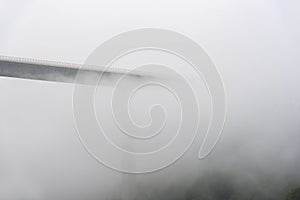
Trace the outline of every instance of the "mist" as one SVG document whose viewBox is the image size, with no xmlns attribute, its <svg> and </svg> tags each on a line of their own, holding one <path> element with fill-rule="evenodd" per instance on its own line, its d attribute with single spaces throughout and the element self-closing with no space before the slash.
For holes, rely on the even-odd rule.
<svg viewBox="0 0 300 200">
<path fill-rule="evenodd" d="M 148 1 L 141 3 L 137 1 L 90 3 L 61 1 L 57 7 L 58 2 L 52 1 L 39 2 L 33 1 L 6 1 L 1 8 L 0 55 L 15 56 L 78 63 L 83 63 L 89 54 L 100 44 L 111 37 L 122 32 L 143 27 L 154 27 L 174 30 L 186 35 L 200 44 L 214 62 L 223 80 L 226 91 L 226 104 L 227 112 L 225 125 L 220 140 L 210 155 L 201 161 L 197 157 L 203 136 L 200 132 L 191 147 L 182 157 L 169 167 L 152 173 L 135 175 L 118 172 L 100 163 L 87 152 L 79 139 L 74 120 L 72 100 L 74 85 L 70 84 L 8 78 L 0 77 L 1 102 L 0 107 L 0 199 L 175 199 L 284 199 L 289 190 L 300 186 L 300 132 L 299 55 L 299 3 L 295 1 L 260 1 L 242 2 L 238 1 L 184 2 L 161 1 L 161 5 Z M 168 93 L 155 87 L 150 87 L 138 93 L 131 106 L 134 120 L 141 125 L 149 123 L 149 116 L 146 112 L 153 100 L 158 100 L 168 107 L 170 131 L 177 122 L 177 104 Z M 145 52 L 133 55 L 116 62 L 115 66 L 137 66 L 150 62 L 154 58 L 186 75 L 196 88 L 203 109 L 209 100 L 202 80 L 194 80 L 192 70 L 186 65 L 163 54 L 152 52 Z M 100 117 L 104 116 L 108 130 L 113 125 L 106 114 L 110 110 L 102 103 L 108 102 L 115 82 L 106 78 L 106 83 L 98 89 L 95 108 Z M 119 143 L 128 148 L 156 148 L 137 143 Z M 124 141 L 117 136 L 120 131 L 111 131 L 115 141 Z M 143 80 L 125 81 L 124 88 Z M 209 108 L 201 110 L 201 115 L 208 119 Z M 161 81 L 170 81 L 164 76 L 160 76 Z M 169 139 L 167 134 L 161 141 Z M 12 10 L 18 11 L 18 15 L 13 14 Z"/>
</svg>

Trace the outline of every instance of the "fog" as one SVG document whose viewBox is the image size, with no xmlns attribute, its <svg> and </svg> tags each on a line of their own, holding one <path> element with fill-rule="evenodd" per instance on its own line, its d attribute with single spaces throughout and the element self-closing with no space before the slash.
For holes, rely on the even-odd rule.
<svg viewBox="0 0 300 200">
<path fill-rule="evenodd" d="M 133 175 L 121 173 L 101 164 L 88 153 L 79 139 L 73 117 L 73 84 L 68 84 L 8 78 L 0 77 L 1 102 L 0 110 L 0 199 L 172 199 L 283 199 L 288 190 L 300 186 L 300 125 L 299 64 L 300 18 L 298 12 L 300 4 L 295 1 L 216 1 L 204 2 L 192 1 L 184 2 L 162 1 L 158 2 L 148 1 L 106 1 L 97 3 L 92 1 L 56 1 L 14 1 L 1 1 L 0 14 L 0 54 L 14 56 L 79 63 L 83 63 L 90 53 L 104 41 L 117 34 L 137 28 L 149 27 L 169 29 L 184 34 L 200 44 L 214 62 L 223 80 L 226 89 L 227 105 L 227 116 L 221 139 L 210 155 L 201 161 L 197 157 L 204 134 L 199 133 L 191 148 L 177 161 L 169 167 L 152 173 Z M 166 105 L 169 110 L 170 129 L 177 124 L 176 102 L 169 100 L 172 96 L 157 88 L 151 87 L 136 95 L 136 105 L 132 107 L 134 120 L 139 124 L 144 125 L 149 121 L 146 111 L 153 102 L 150 96 Z M 137 66 L 150 60 L 162 58 L 154 52 L 146 52 L 118 61 L 115 66 Z M 99 91 L 96 109 L 107 121 L 108 130 L 111 123 L 108 116 L 101 114 L 109 112 L 102 102 L 107 102 L 113 87 L 106 83 Z M 204 88 L 202 81 L 190 78 L 194 85 L 199 86 L 197 93 L 204 108 L 208 97 L 203 95 Z M 193 72 L 177 60 L 173 60 L 172 67 L 182 67 L 180 73 L 193 76 Z M 149 148 L 141 144 L 130 144 L 128 148 Z M 161 63 L 170 65 L 170 59 L 165 56 Z M 117 131 L 111 131 L 111 135 L 117 142 Z M 201 113 L 208 118 L 208 109 Z M 170 80 L 162 75 L 159 80 Z M 129 143 L 119 143 L 125 146 Z"/>
</svg>

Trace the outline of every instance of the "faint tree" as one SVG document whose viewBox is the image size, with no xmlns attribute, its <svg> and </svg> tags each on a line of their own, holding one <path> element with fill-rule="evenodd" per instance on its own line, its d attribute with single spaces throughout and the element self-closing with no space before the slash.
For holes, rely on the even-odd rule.
<svg viewBox="0 0 300 200">
<path fill-rule="evenodd" d="M 295 188 L 289 191 L 289 193 L 287 195 L 286 200 L 300 200 L 300 186 L 299 188 Z"/>
</svg>

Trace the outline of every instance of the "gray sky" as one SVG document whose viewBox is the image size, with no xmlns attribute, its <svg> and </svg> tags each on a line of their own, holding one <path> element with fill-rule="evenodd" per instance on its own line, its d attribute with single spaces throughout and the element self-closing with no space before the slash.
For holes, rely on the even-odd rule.
<svg viewBox="0 0 300 200">
<path fill-rule="evenodd" d="M 220 162 L 224 168 L 232 169 L 232 163 L 246 164 L 238 170 L 252 174 L 251 167 L 255 166 L 259 169 L 273 171 L 278 174 L 283 171 L 293 174 L 299 166 L 300 126 L 299 127 L 300 113 L 299 76 L 300 28 L 299 1 L 294 0 L 282 1 L 268 1 L 264 0 L 244 1 L 233 0 L 227 1 L 181 1 L 161 0 L 157 2 L 132 0 L 124 1 L 119 0 L 99 1 L 66 1 L 0 0 L 0 55 L 14 56 L 79 63 L 83 63 L 89 54 L 104 41 L 117 34 L 134 29 L 148 27 L 170 29 L 186 35 L 200 44 L 207 52 L 218 68 L 225 84 L 228 101 L 228 115 L 223 137 L 209 160 L 202 165 L 193 159 L 194 153 L 171 169 L 161 172 L 165 178 L 161 178 L 160 173 L 140 180 L 146 187 L 156 182 L 171 184 L 185 177 L 187 182 L 191 182 L 196 178 L 194 174 L 205 168 L 218 168 Z M 25 196 L 32 199 L 82 199 L 88 197 L 95 198 L 100 195 L 112 196 L 111 190 L 121 187 L 122 176 L 100 165 L 87 154 L 77 138 L 72 115 L 72 85 L 9 79 L 0 77 L 1 98 L 0 111 L 0 178 L 0 196 L 18 199 Z M 182 171 L 183 166 L 188 168 L 190 173 Z"/>
</svg>

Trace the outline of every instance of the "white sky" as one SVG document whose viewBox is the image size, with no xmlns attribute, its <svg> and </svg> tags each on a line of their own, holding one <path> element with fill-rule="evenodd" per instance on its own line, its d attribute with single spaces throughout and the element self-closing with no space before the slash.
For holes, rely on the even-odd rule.
<svg viewBox="0 0 300 200">
<path fill-rule="evenodd" d="M 247 138 L 242 146 L 251 149 L 256 145 L 253 151 L 248 150 L 255 159 L 264 156 L 275 158 L 270 163 L 277 162 L 275 152 L 287 159 L 294 160 L 300 140 L 291 136 L 299 136 L 300 104 L 299 86 L 300 48 L 300 1 L 260 0 L 243 1 L 239 0 L 219 1 L 215 0 L 209 1 L 139 0 L 76 1 L 58 0 L 0 0 L 0 55 L 16 56 L 41 59 L 82 63 L 93 50 L 104 41 L 117 34 L 134 29 L 148 27 L 171 29 L 183 33 L 202 45 L 219 69 L 225 83 L 229 109 L 226 136 L 221 144 L 225 145 L 239 138 Z M 0 170 L 0 176 L 11 173 L 6 182 L 0 181 L 0 188 L 20 188 L 20 193 L 25 189 L 29 197 L 52 199 L 59 198 L 59 185 L 74 192 L 72 199 L 84 197 L 91 191 L 97 191 L 99 184 L 102 188 L 100 192 L 105 193 L 106 188 L 115 187 L 114 183 L 118 181 L 118 176 L 105 168 L 101 168 L 86 156 L 75 135 L 71 106 L 72 86 L 0 78 L 1 101 L 0 108 L 0 121 L 1 143 L 0 159 L 7 163 L 8 173 Z M 104 173 L 110 180 L 108 186 L 102 180 Z M 272 145 L 264 141 L 275 135 Z M 273 147 L 286 147 L 280 152 L 274 151 Z M 53 180 L 53 177 L 66 177 L 60 181 Z M 39 147 L 44 152 L 40 154 L 34 154 Z M 68 182 L 75 176 L 78 182 Z M 62 162 L 61 168 L 56 168 L 58 162 Z M 31 148 L 27 147 L 26 142 L 32 144 Z M 61 129 L 67 134 L 61 136 Z M 51 151 L 55 145 L 58 151 Z M 80 162 L 75 159 L 80 156 Z M 69 164 L 75 167 L 69 169 Z"/>
</svg>

